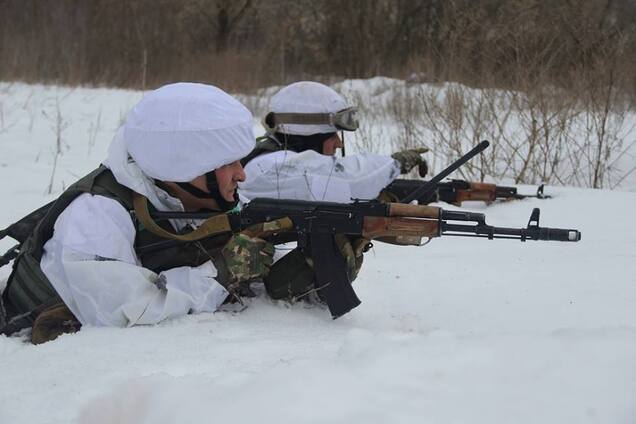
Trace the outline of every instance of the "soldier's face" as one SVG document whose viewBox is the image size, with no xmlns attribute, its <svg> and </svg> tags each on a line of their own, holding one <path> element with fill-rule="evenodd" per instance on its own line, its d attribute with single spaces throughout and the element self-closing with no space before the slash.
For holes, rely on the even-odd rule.
<svg viewBox="0 0 636 424">
<path fill-rule="evenodd" d="M 216 169 L 215 172 L 221 196 L 226 200 L 230 202 L 234 200 L 234 194 L 237 188 L 237 183 L 245 181 L 245 174 L 240 161 L 236 161 Z"/>
<path fill-rule="evenodd" d="M 337 133 L 331 137 L 323 142 L 323 147 L 322 152 L 323 154 L 332 156 L 335 155 L 337 149 L 343 147 L 343 143 Z"/>
</svg>

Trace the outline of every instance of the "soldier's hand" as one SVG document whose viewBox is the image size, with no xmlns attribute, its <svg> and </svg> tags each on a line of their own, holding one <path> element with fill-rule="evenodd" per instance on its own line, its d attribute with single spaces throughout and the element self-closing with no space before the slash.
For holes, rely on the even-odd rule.
<svg viewBox="0 0 636 424">
<path fill-rule="evenodd" d="M 424 158 L 422 158 L 421 154 L 427 152 L 429 149 L 425 147 L 420 147 L 422 148 L 409 149 L 396 152 L 390 156 L 400 164 L 400 170 L 403 175 L 409 172 L 414 168 L 418 166 L 419 176 L 424 177 L 428 171 L 428 165 Z"/>
<path fill-rule="evenodd" d="M 248 236 L 244 234 L 237 234 L 232 237 L 221 250 L 221 256 L 213 262 L 218 271 L 217 279 L 230 293 L 236 293 L 242 283 L 258 278 L 262 278 L 267 275 L 273 262 L 274 246 L 263 239 Z"/>
<path fill-rule="evenodd" d="M 355 249 L 350 239 L 345 235 L 339 233 L 335 235 L 335 242 L 342 256 L 345 258 L 346 270 L 348 278 L 351 283 L 356 279 L 363 262 L 363 256 L 362 249 Z M 365 244 L 367 244 L 369 240 L 364 240 Z"/>
</svg>

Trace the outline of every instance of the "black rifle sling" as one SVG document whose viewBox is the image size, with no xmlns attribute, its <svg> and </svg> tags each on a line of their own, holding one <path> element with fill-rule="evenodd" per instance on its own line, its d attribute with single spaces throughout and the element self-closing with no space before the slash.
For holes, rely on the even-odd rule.
<svg viewBox="0 0 636 424">
<path fill-rule="evenodd" d="M 7 236 L 8 236 L 18 241 L 19 242 L 4 253 L 4 254 L 0 256 L 0 267 L 1 267 L 9 263 L 18 256 L 21 246 L 46 214 L 52 206 L 54 202 L 50 202 L 27 215 L 0 232 L 0 240 Z"/>
<path fill-rule="evenodd" d="M 316 281 L 316 288 L 319 290 L 329 309 L 333 319 L 345 314 L 354 308 L 358 306 L 361 302 L 358 298 L 347 276 L 345 260 L 335 243 L 333 234 L 323 233 L 312 233 L 310 236 L 311 255 Z"/>
</svg>

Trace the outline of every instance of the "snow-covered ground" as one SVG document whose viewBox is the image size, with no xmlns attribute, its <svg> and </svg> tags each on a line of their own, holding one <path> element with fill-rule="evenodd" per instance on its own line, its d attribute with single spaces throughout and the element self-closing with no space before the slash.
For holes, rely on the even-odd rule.
<svg viewBox="0 0 636 424">
<path fill-rule="evenodd" d="M 553 199 L 510 202 L 491 205 L 465 204 L 465 209 L 484 211 L 492 225 L 525 226 L 532 207 L 542 207 L 542 225 L 581 229 L 584 238 L 578 243 L 493 241 L 450 237 L 435 240 L 423 247 L 396 247 L 377 243 L 368 255 L 355 287 L 363 305 L 333 322 L 325 310 L 300 304 L 290 305 L 258 297 L 243 311 L 188 316 L 156 326 L 124 329 L 88 328 L 43 345 L 32 346 L 19 337 L 0 337 L 0 423 L 174 423 L 193 422 L 324 423 L 636 423 L 636 227 L 634 223 L 636 193 L 547 187 Z M 93 169 L 104 157 L 110 138 L 128 109 L 142 96 L 140 92 L 99 89 L 75 89 L 2 83 L 0 89 L 0 228 L 54 197 L 78 177 Z M 62 152 L 59 156 L 51 194 L 47 194 L 53 167 L 57 127 L 61 130 Z M 0 241 L 2 252 L 11 246 L 11 240 Z M 6 280 L 9 268 L 0 269 L 0 281 Z M 520 192 L 531 192 L 532 187 L 521 187 Z"/>
</svg>

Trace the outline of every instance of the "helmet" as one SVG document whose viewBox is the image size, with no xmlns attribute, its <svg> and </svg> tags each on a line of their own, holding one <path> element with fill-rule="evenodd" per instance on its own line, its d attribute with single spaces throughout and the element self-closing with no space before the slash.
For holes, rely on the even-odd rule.
<svg viewBox="0 0 636 424">
<path fill-rule="evenodd" d="M 289 85 L 283 88 L 273 96 L 270 102 L 270 111 L 263 120 L 263 125 L 269 133 L 279 133 L 304 136 L 323 133 L 334 133 L 340 130 L 355 131 L 359 125 L 355 117 L 356 109 L 348 106 L 344 98 L 331 88 L 323 84 L 309 81 L 301 81 Z"/>
<path fill-rule="evenodd" d="M 123 135 L 128 153 L 148 177 L 165 181 L 186 182 L 246 156 L 255 146 L 252 115 L 245 106 L 224 91 L 214 86 L 196 83 L 176 83 L 163 86 L 147 94 L 129 113 L 123 126 Z"/>
</svg>

